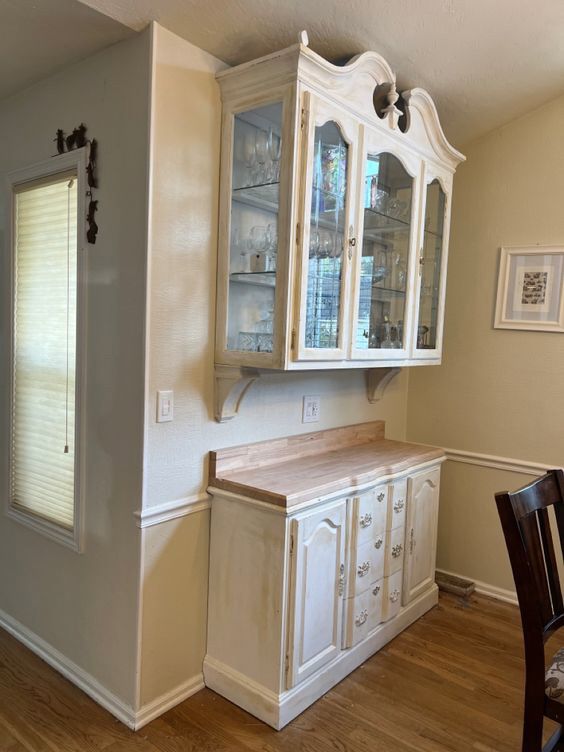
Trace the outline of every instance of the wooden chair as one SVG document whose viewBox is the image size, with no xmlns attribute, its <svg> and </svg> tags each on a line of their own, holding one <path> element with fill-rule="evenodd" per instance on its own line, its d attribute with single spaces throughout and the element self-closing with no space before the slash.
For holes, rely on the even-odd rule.
<svg viewBox="0 0 564 752">
<path fill-rule="evenodd" d="M 553 507 L 556 520 L 560 547 L 564 550 L 564 474 L 562 470 L 552 470 L 529 485 L 513 493 L 503 492 L 495 495 L 498 510 L 507 546 L 517 592 L 524 636 L 526 674 L 522 752 L 547 752 L 563 748 L 564 735 L 561 726 L 542 749 L 543 716 L 560 723 L 564 722 L 564 649 L 558 651 L 547 670 L 545 666 L 544 644 L 549 637 L 564 624 L 564 606 L 548 513 L 549 508 Z"/>
</svg>

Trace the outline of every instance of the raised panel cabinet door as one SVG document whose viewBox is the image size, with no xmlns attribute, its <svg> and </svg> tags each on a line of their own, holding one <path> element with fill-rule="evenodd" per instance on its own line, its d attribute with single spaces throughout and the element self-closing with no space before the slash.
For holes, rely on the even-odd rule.
<svg viewBox="0 0 564 752">
<path fill-rule="evenodd" d="M 408 480 L 408 501 L 406 535 L 406 554 L 404 570 L 403 605 L 407 604 L 431 587 L 434 582 L 436 554 L 438 506 L 439 494 L 440 468 L 436 467 L 410 476 Z"/>
<path fill-rule="evenodd" d="M 343 598 L 345 583 L 345 546 L 346 500 L 337 503 L 291 521 L 291 533 L 293 541 L 291 599 L 291 626 L 289 640 L 287 687 L 293 687 L 332 660 L 342 649 L 342 626 Z"/>
</svg>

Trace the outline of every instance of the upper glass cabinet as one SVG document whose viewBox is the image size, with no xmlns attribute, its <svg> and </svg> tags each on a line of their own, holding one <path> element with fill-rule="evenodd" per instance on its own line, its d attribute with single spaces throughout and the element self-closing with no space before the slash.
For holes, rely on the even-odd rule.
<svg viewBox="0 0 564 752">
<path fill-rule="evenodd" d="M 215 365 L 242 367 L 241 380 L 231 392 L 225 375 L 221 395 L 235 411 L 248 380 L 259 377 L 261 369 L 288 370 L 389 367 L 440 363 L 450 196 L 455 168 L 464 157 L 446 141 L 431 96 L 421 88 L 398 94 L 393 72 L 380 55 L 370 52 L 358 56 L 347 65 L 333 65 L 308 48 L 305 34 L 300 35 L 299 43 L 281 52 L 217 73 L 223 106 L 219 187 L 217 311 L 215 351 Z"/>
<path fill-rule="evenodd" d="M 362 192 L 363 227 L 361 252 L 358 269 L 358 297 L 353 349 L 359 357 L 382 357 L 387 358 L 405 355 L 409 333 L 406 328 L 408 284 L 411 270 L 412 219 L 414 179 L 397 157 L 389 153 L 373 154 L 368 153 L 365 159 Z"/>
<path fill-rule="evenodd" d="M 229 261 L 228 310 L 226 346 L 229 351 L 260 353 L 272 353 L 275 333 L 275 301 L 277 282 L 280 187 L 280 165 L 282 154 L 282 103 L 277 103 L 238 113 L 234 116 L 231 182 Z"/>
<path fill-rule="evenodd" d="M 441 287 L 441 275 L 443 256 L 446 204 L 446 195 L 439 182 L 436 178 L 427 186 L 426 193 L 423 240 L 423 244 L 419 260 L 419 272 L 420 276 L 418 310 L 418 322 L 416 336 L 416 349 L 421 351 L 436 350 L 439 344 L 439 310 L 442 302 Z"/>
</svg>

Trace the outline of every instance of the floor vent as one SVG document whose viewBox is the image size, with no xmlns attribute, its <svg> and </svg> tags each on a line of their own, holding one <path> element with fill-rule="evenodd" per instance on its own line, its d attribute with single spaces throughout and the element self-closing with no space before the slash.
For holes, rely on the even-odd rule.
<svg viewBox="0 0 564 752">
<path fill-rule="evenodd" d="M 452 593 L 461 597 L 468 597 L 475 591 L 475 583 L 469 580 L 442 572 L 436 572 L 436 583 L 441 591 Z"/>
</svg>

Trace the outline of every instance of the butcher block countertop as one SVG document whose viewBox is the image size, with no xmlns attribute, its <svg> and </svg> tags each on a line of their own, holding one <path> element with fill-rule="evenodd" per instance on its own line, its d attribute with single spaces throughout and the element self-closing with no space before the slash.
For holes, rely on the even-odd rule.
<svg viewBox="0 0 564 752">
<path fill-rule="evenodd" d="M 438 448 L 389 440 L 384 437 L 385 425 L 382 420 L 280 439 L 239 446 L 210 452 L 209 485 L 211 489 L 222 489 L 285 508 L 289 508 L 340 490 L 375 482 L 380 478 L 398 473 L 424 463 L 444 459 L 444 452 Z"/>
</svg>

